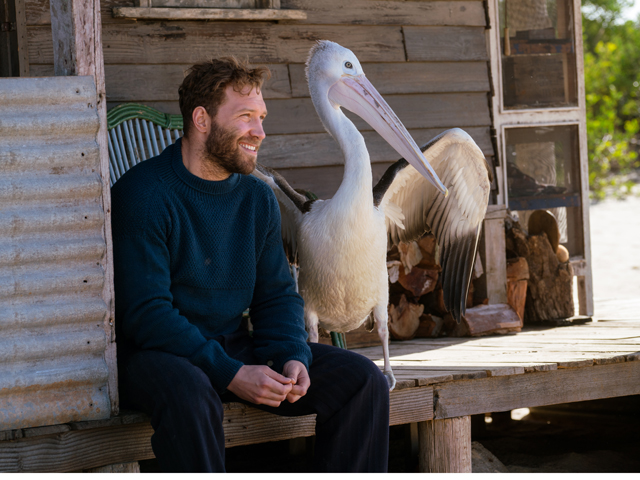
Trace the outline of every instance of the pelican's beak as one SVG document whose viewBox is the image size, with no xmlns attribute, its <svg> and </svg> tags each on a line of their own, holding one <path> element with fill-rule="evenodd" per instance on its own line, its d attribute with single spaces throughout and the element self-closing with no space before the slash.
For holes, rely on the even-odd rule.
<svg viewBox="0 0 640 480">
<path fill-rule="evenodd" d="M 344 76 L 329 88 L 329 99 L 336 104 L 342 106 L 358 115 L 372 127 L 403 157 L 437 189 L 447 197 L 448 191 L 424 156 L 421 151 L 404 126 L 390 107 L 365 76 L 365 74 L 354 76 Z"/>
</svg>

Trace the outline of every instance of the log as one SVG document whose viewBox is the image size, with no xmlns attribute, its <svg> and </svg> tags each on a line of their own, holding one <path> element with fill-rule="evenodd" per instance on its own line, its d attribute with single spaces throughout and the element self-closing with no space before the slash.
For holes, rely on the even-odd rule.
<svg viewBox="0 0 640 480">
<path fill-rule="evenodd" d="M 442 318 L 434 315 L 428 314 L 423 314 L 420 318 L 420 322 L 418 328 L 415 333 L 415 338 L 433 338 L 438 337 L 442 329 L 444 322 Z"/>
<path fill-rule="evenodd" d="M 524 319 L 524 313 L 529 273 L 528 263 L 524 257 L 518 257 L 507 261 L 507 302 L 516 312 L 521 320 Z"/>
<path fill-rule="evenodd" d="M 389 331 L 393 339 L 402 340 L 408 340 L 414 337 L 420 323 L 420 318 L 424 310 L 424 305 L 421 305 L 408 302 L 405 295 L 402 294 L 398 306 L 391 304 L 389 306 Z"/>
<path fill-rule="evenodd" d="M 523 325 L 522 320 L 511 306 L 507 304 L 500 304 L 496 305 L 481 305 L 468 309 L 463 317 L 462 322 L 466 323 L 470 336 L 481 336 L 496 333 L 506 333 L 516 331 L 520 331 Z"/>
<path fill-rule="evenodd" d="M 574 315 L 574 311 L 572 284 L 573 271 L 570 262 L 561 263 L 545 232 L 538 235 L 526 236 L 518 223 L 514 222 L 507 230 L 508 239 L 507 246 L 508 253 L 514 254 L 526 259 L 529 270 L 527 294 L 523 319 L 525 323 L 538 323 L 544 321 L 556 320 L 568 318 Z"/>
<path fill-rule="evenodd" d="M 419 449 L 419 471 L 433 473 L 472 473 L 471 422 L 470 415 L 439 420 L 434 420 L 418 423 Z"/>
<path fill-rule="evenodd" d="M 412 293 L 415 298 L 420 297 L 434 290 L 436 287 L 440 270 L 438 266 L 434 268 L 427 269 L 414 266 L 408 274 L 406 274 L 404 269 L 400 267 L 398 281 L 405 289 Z"/>
</svg>

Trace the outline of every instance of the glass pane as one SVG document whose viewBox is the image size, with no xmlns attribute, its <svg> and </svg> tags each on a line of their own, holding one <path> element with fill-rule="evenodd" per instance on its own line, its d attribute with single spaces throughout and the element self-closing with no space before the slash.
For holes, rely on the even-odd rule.
<svg viewBox="0 0 640 480">
<path fill-rule="evenodd" d="M 574 44 L 572 3 L 568 0 L 499 0 L 499 9 L 503 79 L 504 104 L 507 109 L 542 108 L 577 105 L 576 61 Z"/>
<path fill-rule="evenodd" d="M 567 247 L 571 255 L 581 255 L 583 242 L 582 235 L 580 182 L 580 166 L 578 144 L 578 127 L 574 125 L 566 126 L 516 128 L 506 129 L 506 159 L 509 208 L 519 213 L 521 226 L 526 229 L 530 215 L 537 209 L 547 210 L 554 214 L 558 223 L 562 243 Z"/>
</svg>

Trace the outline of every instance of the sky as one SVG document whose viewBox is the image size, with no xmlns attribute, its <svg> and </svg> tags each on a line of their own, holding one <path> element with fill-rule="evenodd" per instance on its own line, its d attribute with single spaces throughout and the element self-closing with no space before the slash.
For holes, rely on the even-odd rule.
<svg viewBox="0 0 640 480">
<path fill-rule="evenodd" d="M 623 16 L 625 20 L 636 20 L 638 16 L 639 13 L 640 15 L 640 0 L 635 0 L 633 5 L 623 13 Z"/>
</svg>

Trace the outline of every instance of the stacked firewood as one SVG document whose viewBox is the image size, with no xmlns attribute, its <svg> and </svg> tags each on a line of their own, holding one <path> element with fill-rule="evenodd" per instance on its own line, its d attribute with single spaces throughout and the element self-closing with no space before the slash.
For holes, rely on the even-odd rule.
<svg viewBox="0 0 640 480">
<path fill-rule="evenodd" d="M 441 270 L 438 260 L 438 246 L 434 236 L 428 233 L 417 242 L 401 243 L 389 252 L 387 265 L 389 271 L 390 285 L 389 328 L 392 338 L 399 340 L 407 340 L 415 337 L 466 336 L 473 334 L 465 317 L 459 325 L 447 310 L 444 303 L 442 286 L 439 278 Z M 474 298 L 474 286 L 472 280 L 467 299 L 467 308 L 488 302 L 485 298 Z M 478 258 L 472 279 L 478 279 L 482 274 L 482 266 Z"/>
</svg>

